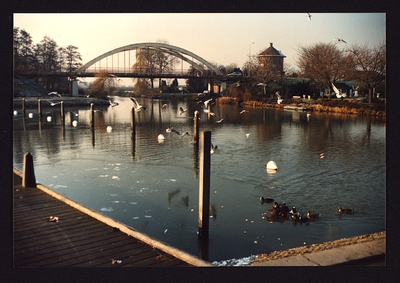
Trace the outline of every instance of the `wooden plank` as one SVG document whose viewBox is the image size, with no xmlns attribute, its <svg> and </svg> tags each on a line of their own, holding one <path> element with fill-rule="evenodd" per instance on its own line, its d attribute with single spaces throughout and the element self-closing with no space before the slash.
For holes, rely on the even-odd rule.
<svg viewBox="0 0 400 283">
<path fill-rule="evenodd" d="M 110 266 L 114 267 L 131 266 L 194 266 L 163 251 L 157 249 L 124 231 L 112 228 L 109 223 L 116 223 L 119 228 L 130 231 L 117 222 L 112 221 L 104 223 L 97 220 L 83 211 L 77 210 L 71 204 L 67 204 L 36 188 L 21 188 L 21 178 L 14 174 L 14 266 L 44 267 L 49 266 Z M 58 216 L 60 220 L 56 222 L 48 222 L 47 217 L 51 215 Z M 120 264 L 112 264 L 111 259 L 123 258 L 124 262 Z M 151 243 L 157 243 L 153 239 Z"/>
</svg>

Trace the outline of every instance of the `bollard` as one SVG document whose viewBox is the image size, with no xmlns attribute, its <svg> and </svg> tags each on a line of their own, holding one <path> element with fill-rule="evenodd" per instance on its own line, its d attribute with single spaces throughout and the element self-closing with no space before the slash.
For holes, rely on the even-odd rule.
<svg viewBox="0 0 400 283">
<path fill-rule="evenodd" d="M 36 181 L 34 172 L 33 157 L 31 153 L 29 152 L 24 155 L 23 166 L 23 172 L 22 183 L 22 187 L 26 188 L 27 187 L 36 187 Z"/>
<path fill-rule="evenodd" d="M 199 237 L 204 239 L 208 238 L 209 232 L 209 214 L 210 192 L 210 162 L 211 132 L 209 131 L 201 131 L 200 157 L 200 163 L 199 186 L 199 217 L 198 221 L 199 225 Z"/>
<path fill-rule="evenodd" d="M 61 122 L 61 126 L 64 126 L 65 124 L 65 118 L 64 105 L 62 100 L 60 103 L 60 108 Z"/>
<path fill-rule="evenodd" d="M 41 101 L 42 100 L 38 99 L 38 114 L 40 120 L 41 118 Z"/>
<path fill-rule="evenodd" d="M 194 113 L 194 120 L 193 141 L 194 144 L 198 144 L 199 140 L 199 138 L 198 117 L 199 112 L 196 110 Z"/>
</svg>

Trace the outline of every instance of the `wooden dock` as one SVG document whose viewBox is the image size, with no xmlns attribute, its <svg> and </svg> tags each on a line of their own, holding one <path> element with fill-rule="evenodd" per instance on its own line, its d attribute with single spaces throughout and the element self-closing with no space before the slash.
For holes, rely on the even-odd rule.
<svg viewBox="0 0 400 283">
<path fill-rule="evenodd" d="M 83 212 L 72 205 L 56 198 L 39 188 L 23 188 L 21 176 L 14 169 L 14 202 L 13 225 L 14 238 L 13 257 L 14 267 L 152 267 L 179 267 L 202 266 L 212 266 L 211 264 L 143 234 L 111 219 L 109 221 L 117 224 L 111 226 L 98 220 L 91 215 Z M 49 216 L 58 217 L 58 221 L 48 221 Z M 140 240 L 128 234 L 140 235 Z M 100 219 L 107 218 L 99 215 Z"/>
</svg>

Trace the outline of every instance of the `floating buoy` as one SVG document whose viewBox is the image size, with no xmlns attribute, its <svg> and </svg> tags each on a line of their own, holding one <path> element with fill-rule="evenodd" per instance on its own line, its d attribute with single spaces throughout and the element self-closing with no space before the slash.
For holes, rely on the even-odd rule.
<svg viewBox="0 0 400 283">
<path fill-rule="evenodd" d="M 13 113 L 15 115 L 19 114 L 18 113 L 18 111 L 14 110 Z"/>
<path fill-rule="evenodd" d="M 33 113 L 29 113 L 28 116 L 29 118 L 33 118 Z"/>
<path fill-rule="evenodd" d="M 73 127 L 77 127 L 78 125 L 78 123 L 75 119 L 72 123 L 72 124 Z"/>
<path fill-rule="evenodd" d="M 51 122 L 52 121 L 52 117 L 50 116 L 48 116 L 47 119 L 48 122 Z"/>
<path fill-rule="evenodd" d="M 107 132 L 111 132 L 112 131 L 112 127 L 110 126 L 107 127 Z"/>
<path fill-rule="evenodd" d="M 278 168 L 275 162 L 274 161 L 270 161 L 265 165 L 267 170 L 269 169 L 270 170 L 278 170 Z"/>
</svg>

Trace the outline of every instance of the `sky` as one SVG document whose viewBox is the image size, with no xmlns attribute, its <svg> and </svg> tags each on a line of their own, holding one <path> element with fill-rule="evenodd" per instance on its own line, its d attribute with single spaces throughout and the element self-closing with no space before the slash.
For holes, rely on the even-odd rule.
<svg viewBox="0 0 400 283">
<path fill-rule="evenodd" d="M 235 64 L 241 68 L 248 58 L 249 52 L 253 56 L 268 48 L 271 43 L 286 56 L 285 62 L 295 69 L 299 69 L 296 65 L 297 49 L 303 46 L 309 46 L 320 42 L 327 43 L 332 42 L 332 38 L 341 38 L 348 43 L 337 42 L 338 48 L 345 48 L 355 44 L 362 45 L 366 44 L 371 47 L 376 46 L 386 41 L 386 13 L 311 13 L 311 21 L 308 20 L 305 13 L 192 13 L 188 14 L 178 13 L 136 13 L 118 14 L 104 13 L 100 14 L 72 13 L 14 13 L 14 26 L 25 30 L 31 35 L 34 44 L 39 43 L 45 35 L 56 41 L 59 47 L 64 47 L 70 45 L 76 46 L 82 57 L 83 64 L 108 51 L 127 45 L 137 43 L 164 41 L 171 45 L 191 51 L 209 62 L 224 65 Z"/>
</svg>

